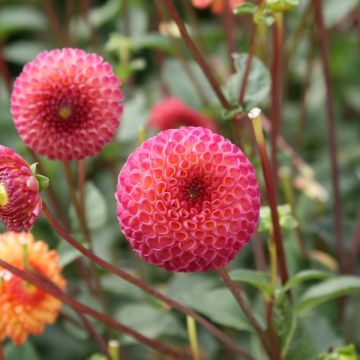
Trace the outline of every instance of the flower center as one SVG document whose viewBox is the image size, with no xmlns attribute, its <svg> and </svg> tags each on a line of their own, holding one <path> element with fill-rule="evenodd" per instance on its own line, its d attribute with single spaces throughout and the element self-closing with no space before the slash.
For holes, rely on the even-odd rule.
<svg viewBox="0 0 360 360">
<path fill-rule="evenodd" d="M 7 192 L 4 185 L 0 183 L 0 207 L 4 207 L 8 204 L 9 200 Z"/>
<path fill-rule="evenodd" d="M 70 107 L 68 106 L 61 106 L 58 111 L 59 116 L 63 119 L 67 119 L 71 115 L 72 111 Z"/>
<path fill-rule="evenodd" d="M 202 202 L 210 199 L 209 194 L 206 185 L 203 180 L 198 178 L 195 178 L 185 183 L 180 194 L 180 200 L 182 203 L 182 205 L 189 209 L 193 208 L 197 208 L 199 211 L 202 207 Z"/>
</svg>

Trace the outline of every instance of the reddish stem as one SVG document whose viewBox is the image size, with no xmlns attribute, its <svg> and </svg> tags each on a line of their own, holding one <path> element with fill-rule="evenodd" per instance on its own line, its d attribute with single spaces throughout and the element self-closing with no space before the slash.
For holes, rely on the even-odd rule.
<svg viewBox="0 0 360 360">
<path fill-rule="evenodd" d="M 253 21 L 252 25 L 250 39 L 250 46 L 245 66 L 244 73 L 241 84 L 238 102 L 239 102 L 239 105 L 243 105 L 246 89 L 248 79 L 251 69 L 252 61 L 255 53 L 256 47 L 257 26 Z"/>
<path fill-rule="evenodd" d="M 58 43 L 60 46 L 64 46 L 67 44 L 66 39 L 66 37 L 62 29 L 61 21 L 60 20 L 50 0 L 43 0 L 42 2 L 46 13 L 47 13 L 48 18 L 50 25 Z"/>
<path fill-rule="evenodd" d="M 183 39 L 187 45 L 192 54 L 204 73 L 210 84 L 210 85 L 217 96 L 220 102 L 225 109 L 230 110 L 231 106 L 227 99 L 225 97 L 219 85 L 217 80 L 214 76 L 209 66 L 205 60 L 203 56 L 196 45 L 191 38 L 179 15 L 177 10 L 174 5 L 172 0 L 163 0 L 171 16 L 177 25 L 181 34 Z"/>
<path fill-rule="evenodd" d="M 3 43 L 4 42 L 0 41 L 0 73 L 4 81 L 9 97 L 10 99 L 11 93 L 12 84 L 11 79 L 11 75 L 8 67 L 5 61 L 3 51 Z"/>
<path fill-rule="evenodd" d="M 62 226 L 58 224 L 51 214 L 45 202 L 43 203 L 43 213 L 58 235 L 68 242 L 72 246 L 85 256 L 90 259 L 95 263 L 108 271 L 141 289 L 152 296 L 157 298 L 173 308 L 187 315 L 191 316 L 195 319 L 211 333 L 216 337 L 235 351 L 242 355 L 244 359 L 253 360 L 253 358 L 242 348 L 238 345 L 233 340 L 220 330 L 204 318 L 189 308 L 169 298 L 151 287 L 139 279 L 109 263 L 96 255 L 76 241 Z"/>
<path fill-rule="evenodd" d="M 225 10 L 223 13 L 222 18 L 224 30 L 226 38 L 226 40 L 228 55 L 229 64 L 232 71 L 234 73 L 236 72 L 236 68 L 235 68 L 232 56 L 233 53 L 235 53 L 235 48 L 234 27 L 234 18 L 233 16 L 232 9 L 229 2 L 225 0 Z"/>
<path fill-rule="evenodd" d="M 147 345 L 157 351 L 171 356 L 175 359 L 188 360 L 189 357 L 174 350 L 168 346 L 146 337 L 134 330 L 120 323 L 115 321 L 109 317 L 67 296 L 64 292 L 48 279 L 33 273 L 26 272 L 12 265 L 1 259 L 0 260 L 0 266 L 16 276 L 58 299 L 84 314 L 89 315 L 102 322 L 110 327 L 130 336 L 139 341 Z"/>
<path fill-rule="evenodd" d="M 278 173 L 277 175 L 278 168 L 277 151 L 276 140 L 280 132 L 281 102 L 282 76 L 282 70 L 281 72 L 282 64 L 283 38 L 283 32 L 282 13 L 278 14 L 275 14 L 275 21 L 273 31 L 273 58 L 271 70 L 271 96 L 270 119 L 272 124 L 271 139 L 271 150 L 272 172 L 275 189 L 277 189 L 278 179 Z"/>
<path fill-rule="evenodd" d="M 273 352 L 273 356 L 274 360 L 282 360 L 281 353 L 279 346 L 278 340 L 274 329 L 273 322 L 273 312 L 274 300 L 272 299 L 267 303 L 266 308 L 266 316 L 269 335 L 272 346 Z"/>
<path fill-rule="evenodd" d="M 1 340 L 0 343 L 0 360 L 5 360 L 4 350 L 3 348 L 3 344 Z"/>
<path fill-rule="evenodd" d="M 254 316 L 252 311 L 246 302 L 242 295 L 242 292 L 240 286 L 237 286 L 231 279 L 226 269 L 225 268 L 221 268 L 217 270 L 219 274 L 225 283 L 232 293 L 234 297 L 252 325 L 254 329 L 258 335 L 261 342 L 267 354 L 269 355 L 270 359 L 272 359 L 272 351 L 271 346 L 267 337 L 257 320 Z"/>
<path fill-rule="evenodd" d="M 322 0 L 313 0 L 312 4 L 313 4 L 315 12 L 315 22 L 319 36 L 321 55 L 321 59 L 326 89 L 327 126 L 330 149 L 331 175 L 332 185 L 334 196 L 334 223 L 335 241 L 336 253 L 340 266 L 340 270 L 344 270 L 344 252 L 343 235 L 342 212 L 342 205 L 340 193 L 339 176 L 339 170 L 337 156 L 337 150 L 336 131 L 333 92 L 330 74 L 329 61 L 328 38 L 324 23 L 322 7 Z"/>
</svg>

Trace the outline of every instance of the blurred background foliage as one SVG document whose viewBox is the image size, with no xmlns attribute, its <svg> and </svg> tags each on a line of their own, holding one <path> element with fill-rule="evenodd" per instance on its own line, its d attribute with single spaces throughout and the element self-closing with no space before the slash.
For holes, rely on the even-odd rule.
<svg viewBox="0 0 360 360">
<path fill-rule="evenodd" d="M 179 97 L 187 104 L 216 119 L 221 133 L 233 139 L 229 121 L 223 118 L 221 108 L 199 67 L 193 60 L 179 37 L 176 27 L 159 9 L 160 2 L 143 0 L 57 0 L 0 0 L 0 65 L 2 77 L 0 81 L 0 143 L 13 148 L 31 162 L 37 161 L 20 140 L 12 122 L 9 107 L 9 94 L 11 83 L 20 72 L 24 64 L 46 49 L 69 46 L 99 53 L 112 64 L 123 85 L 125 110 L 116 138 L 100 155 L 87 161 L 86 210 L 96 254 L 133 273 L 175 299 L 191 307 L 222 327 L 257 359 L 266 359 L 258 342 L 253 335 L 251 327 L 228 290 L 223 286 L 216 273 L 198 274 L 171 274 L 141 261 L 131 250 L 119 229 L 115 213 L 114 189 L 118 172 L 128 155 L 139 143 L 139 128 L 146 127 L 151 107 L 161 98 L 170 95 Z M 284 86 L 281 133 L 311 169 L 313 176 L 305 177 L 293 164 L 292 157 L 280 150 L 279 154 L 283 184 L 289 178 L 292 184 L 294 201 L 280 210 L 288 264 L 291 275 L 310 268 L 336 275 L 339 266 L 335 260 L 332 191 L 330 177 L 328 136 L 326 129 L 325 90 L 320 61 L 318 40 L 312 19 L 309 15 L 309 1 L 302 0 L 299 5 L 286 14 Z M 358 0 L 323 0 L 325 21 L 330 41 L 330 63 L 337 123 L 338 151 L 346 249 L 350 252 L 350 243 L 359 209 L 360 191 L 360 56 L 360 4 Z M 356 293 L 347 300 L 346 310 L 340 319 L 335 300 L 314 308 L 304 301 L 295 337 L 286 359 L 315 359 L 319 353 L 319 359 L 355 359 L 348 347 L 342 356 L 326 355 L 329 349 L 340 348 L 350 343 L 360 348 L 360 295 Z M 185 319 L 131 285 L 101 271 L 101 285 L 106 293 L 108 314 L 149 337 L 165 340 L 184 350 L 188 349 Z M 31 338 L 25 345 L 17 348 L 6 342 L 5 352 L 7 360 L 72 359 L 88 359 L 98 350 L 86 332 L 71 321 L 74 312 L 65 305 L 57 324 L 47 328 L 43 335 Z M 237 94 L 241 73 L 231 75 L 223 15 L 213 15 L 210 10 L 196 10 L 188 0 L 177 0 L 176 4 L 193 36 L 211 65 L 221 77 L 228 99 Z M 33 228 L 36 238 L 45 240 L 59 252 L 69 286 L 68 293 L 85 303 L 103 311 L 102 306 L 80 277 L 78 264 L 79 254 L 55 235 L 43 218 Z M 262 26 L 257 53 L 245 100 L 247 107 L 260 106 L 267 112 L 269 99 L 271 52 L 269 27 Z M 51 179 L 51 188 L 45 195 L 53 206 L 56 202 L 61 211 L 57 212 L 59 221 L 71 228 L 77 239 L 81 240 L 81 234 L 70 201 L 60 163 L 41 158 L 42 171 Z M 124 360 L 163 359 L 130 338 L 111 331 L 98 322 L 93 323 L 106 338 L 119 339 Z M 263 207 L 260 231 L 231 264 L 232 269 L 256 269 L 254 250 L 256 243 L 266 240 L 269 223 L 269 210 Z M 251 19 L 248 15 L 234 16 L 235 28 L 236 67 L 243 68 L 244 55 L 248 50 Z M 237 274 L 234 270 L 233 279 L 244 281 L 252 310 L 259 320 L 263 319 L 262 294 L 253 289 L 261 287 L 261 279 L 255 279 L 253 273 Z M 211 335 L 199 327 L 200 346 L 205 359 L 237 359 L 236 355 L 226 349 Z M 294 296 L 311 302 L 311 296 L 334 298 L 334 293 L 312 288 L 319 277 L 310 277 L 310 282 L 302 283 L 294 289 Z M 287 334 L 292 326 L 293 310 L 284 305 L 279 311 L 275 322 L 279 333 Z M 258 168 L 259 162 L 245 138 L 244 148 Z M 297 240 L 301 236 L 308 252 L 308 258 L 303 256 Z M 289 203 L 284 187 L 280 190 L 282 204 Z M 193 74 L 201 91 L 200 96 L 189 74 Z M 359 293 L 360 284 L 355 282 L 351 288 Z M 155 131 L 147 130 L 147 137 Z"/>
</svg>

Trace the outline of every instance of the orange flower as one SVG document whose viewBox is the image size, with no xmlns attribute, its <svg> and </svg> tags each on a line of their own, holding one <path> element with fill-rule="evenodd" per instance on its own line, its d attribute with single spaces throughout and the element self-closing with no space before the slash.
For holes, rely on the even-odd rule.
<svg viewBox="0 0 360 360">
<path fill-rule="evenodd" d="M 8 337 L 17 345 L 24 343 L 30 334 L 38 335 L 42 333 L 46 324 L 51 324 L 55 322 L 62 304 L 59 300 L 51 296 L 32 285 L 13 275 L 7 270 L 0 268 L 0 341 Z M 62 289 L 65 287 L 65 281 L 61 274 L 62 267 L 58 263 L 58 255 L 56 251 L 50 250 L 45 242 L 41 241 L 35 241 L 33 237 L 30 233 L 21 233 L 7 232 L 0 235 L 0 258 L 8 263 L 21 269 L 27 269 L 41 274 L 49 279 Z"/>
<path fill-rule="evenodd" d="M 225 2 L 228 1 L 231 8 L 233 9 L 243 4 L 245 0 L 192 0 L 192 4 L 196 7 L 200 9 L 203 9 L 209 7 L 207 6 L 211 6 L 211 9 L 213 13 L 218 14 L 225 10 Z"/>
</svg>

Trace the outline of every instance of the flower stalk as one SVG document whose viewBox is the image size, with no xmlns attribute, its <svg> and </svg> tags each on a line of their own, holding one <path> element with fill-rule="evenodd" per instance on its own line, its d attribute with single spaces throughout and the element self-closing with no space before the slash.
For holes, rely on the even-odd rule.
<svg viewBox="0 0 360 360">
<path fill-rule="evenodd" d="M 188 315 L 186 317 L 187 326 L 187 330 L 191 349 L 192 353 L 193 360 L 200 360 L 200 351 L 198 341 L 196 326 L 196 323 L 193 317 L 192 317 Z"/>
</svg>

